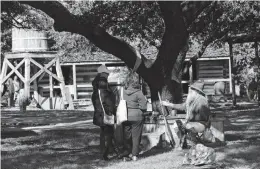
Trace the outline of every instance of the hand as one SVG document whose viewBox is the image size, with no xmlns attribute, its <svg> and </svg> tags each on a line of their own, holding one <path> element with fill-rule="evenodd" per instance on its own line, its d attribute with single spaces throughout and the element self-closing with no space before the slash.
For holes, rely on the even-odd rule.
<svg viewBox="0 0 260 169">
<path fill-rule="evenodd" d="M 167 101 L 163 101 L 160 103 L 164 106 L 172 106 L 170 105 L 172 104 Z"/>
</svg>

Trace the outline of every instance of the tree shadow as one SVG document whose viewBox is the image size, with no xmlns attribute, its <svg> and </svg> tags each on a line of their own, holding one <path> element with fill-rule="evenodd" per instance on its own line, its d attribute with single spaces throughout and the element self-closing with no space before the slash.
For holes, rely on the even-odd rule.
<svg viewBox="0 0 260 169">
<path fill-rule="evenodd" d="M 166 148 L 166 147 L 164 148 L 163 148 L 159 146 L 156 146 L 150 149 L 150 150 L 143 152 L 145 153 L 140 154 L 141 159 L 142 158 L 156 155 L 172 151 L 172 148 L 168 148 L 170 147 Z"/>
<path fill-rule="evenodd" d="M 105 161 L 101 160 L 99 145 L 99 131 L 98 127 L 93 129 L 71 129 L 65 130 L 65 129 L 45 131 L 37 135 L 23 137 L 17 138 L 11 138 L 2 139 L 2 147 L 5 149 L 1 151 L 2 159 L 2 168 L 10 169 L 17 168 L 21 169 L 34 168 L 64 168 L 94 168 L 107 166 L 109 163 Z M 7 148 L 11 145 L 10 149 Z"/>
<path fill-rule="evenodd" d="M 225 124 L 225 136 L 227 145 L 221 148 L 225 155 L 225 157 L 223 160 L 227 167 L 242 166 L 247 166 L 244 168 L 256 168 L 260 166 L 260 108 L 247 108 L 240 110 L 233 110 L 226 114 L 226 116 L 230 122 Z"/>
</svg>

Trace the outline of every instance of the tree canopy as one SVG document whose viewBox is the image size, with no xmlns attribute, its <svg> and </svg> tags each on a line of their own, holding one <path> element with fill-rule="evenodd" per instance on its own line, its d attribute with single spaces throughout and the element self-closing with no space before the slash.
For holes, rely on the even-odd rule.
<svg viewBox="0 0 260 169">
<path fill-rule="evenodd" d="M 200 45 L 197 54 L 192 58 L 195 60 L 202 56 L 207 46 L 213 43 L 217 46 L 221 46 L 225 42 L 229 36 L 241 33 L 245 30 L 249 33 L 254 32 L 259 34 L 259 15 L 259 1 L 187 1 L 182 2 L 178 1 L 114 1 L 21 1 L 15 2 L 12 1 L 8 2 L 1 2 L 2 6 L 2 32 L 8 32 L 13 24 L 24 27 L 30 27 L 49 31 L 49 36 L 53 39 L 52 50 L 63 50 L 74 55 L 79 56 L 96 51 L 104 51 L 124 61 L 128 67 L 133 68 L 136 58 L 141 55 L 143 61 L 137 72 L 149 85 L 154 91 L 163 90 L 163 86 L 168 85 L 168 80 L 173 80 L 180 84 L 180 78 L 183 62 L 190 45 L 196 40 Z M 8 41 L 10 44 L 10 39 L 4 38 L 4 44 L 8 50 Z M 16 22 L 18 17 L 22 17 L 22 24 Z M 178 91 L 171 91 L 172 94 Z"/>
</svg>

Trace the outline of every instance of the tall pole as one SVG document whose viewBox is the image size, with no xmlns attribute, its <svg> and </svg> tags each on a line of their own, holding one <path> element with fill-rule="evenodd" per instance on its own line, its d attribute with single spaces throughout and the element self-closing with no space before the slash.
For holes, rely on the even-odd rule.
<svg viewBox="0 0 260 169">
<path fill-rule="evenodd" d="M 50 109 L 54 109 L 53 104 L 53 96 L 54 98 L 53 93 L 53 77 L 51 76 L 49 76 L 49 80 L 50 92 Z M 52 71 L 52 66 L 50 69 L 51 73 Z"/>
<path fill-rule="evenodd" d="M 233 67 L 233 46 L 232 42 L 229 42 L 229 47 L 230 57 L 231 69 L 230 67 L 231 71 L 231 75 L 232 81 L 231 79 L 232 85 L 232 94 L 233 106 L 237 105 L 236 104 L 236 100 L 235 87 L 235 83 L 234 76 L 235 78 Z"/>
<path fill-rule="evenodd" d="M 260 78 L 259 80 L 260 76 L 260 60 L 258 50 L 258 44 L 256 40 L 255 42 L 255 56 L 257 60 L 257 65 L 258 65 L 256 73 L 257 79 L 257 90 L 258 102 L 259 107 L 260 105 Z"/>
<path fill-rule="evenodd" d="M 73 64 L 73 84 L 74 96 L 74 100 L 76 100 L 78 98 L 77 93 L 77 83 L 76 78 L 77 80 L 76 73 L 76 66 L 77 65 Z"/>
<path fill-rule="evenodd" d="M 56 63 L 56 71 L 57 75 L 60 80 L 60 88 L 63 100 L 62 107 L 64 108 L 65 101 L 66 102 L 68 102 L 68 100 L 67 100 L 65 92 L 66 92 L 65 89 L 66 91 L 65 87 L 65 83 L 61 68 L 60 64 L 60 60 L 61 59 L 57 58 Z"/>
<path fill-rule="evenodd" d="M 30 96 L 30 62 L 29 58 L 25 58 L 25 81 L 24 86 L 25 96 L 26 100 L 28 100 Z"/>
</svg>

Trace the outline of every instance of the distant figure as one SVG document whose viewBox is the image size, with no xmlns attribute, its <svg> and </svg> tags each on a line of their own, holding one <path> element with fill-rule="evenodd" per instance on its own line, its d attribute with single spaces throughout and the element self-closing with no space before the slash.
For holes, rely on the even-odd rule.
<svg viewBox="0 0 260 169">
<path fill-rule="evenodd" d="M 250 101 L 256 101 L 257 99 L 257 81 L 256 83 L 255 79 L 254 77 L 250 83 L 249 82 L 248 91 L 248 96 Z"/>
<path fill-rule="evenodd" d="M 14 85 L 13 80 L 10 76 L 10 78 L 8 78 L 7 82 L 6 82 L 8 94 L 8 107 L 10 107 L 14 106 Z"/>
<path fill-rule="evenodd" d="M 28 99 L 25 94 L 24 88 L 22 88 L 19 90 L 18 99 L 17 97 L 18 101 L 18 102 L 20 110 L 20 111 L 25 112 L 26 110 L 26 106 L 27 106 L 29 102 L 28 103 Z"/>
<path fill-rule="evenodd" d="M 4 96 L 7 91 L 7 85 L 6 84 L 2 84 L 1 87 L 1 96 Z"/>
<path fill-rule="evenodd" d="M 223 99 L 226 103 L 227 100 L 225 96 L 225 82 L 223 82 L 219 81 L 221 82 L 216 82 L 214 85 L 214 90 L 215 98 L 218 100 L 216 101 L 220 101 L 223 97 Z"/>
<path fill-rule="evenodd" d="M 14 86 L 14 92 L 15 90 L 14 97 L 14 102 L 15 104 L 18 98 L 20 87 L 20 83 L 17 76 L 14 76 L 14 82 L 13 80 Z"/>
</svg>

